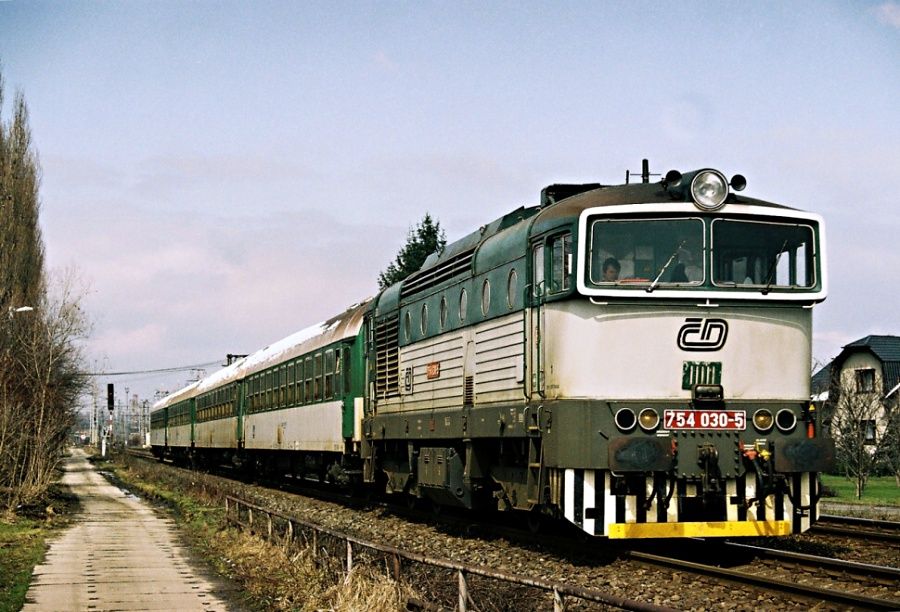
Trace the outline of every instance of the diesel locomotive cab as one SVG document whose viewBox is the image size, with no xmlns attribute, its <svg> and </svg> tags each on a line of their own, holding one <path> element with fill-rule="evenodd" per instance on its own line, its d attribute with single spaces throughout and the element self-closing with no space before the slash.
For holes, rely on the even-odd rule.
<svg viewBox="0 0 900 612">
<path fill-rule="evenodd" d="M 768 203 L 731 197 L 724 175 L 711 169 L 683 175 L 671 171 L 652 200 L 632 204 L 611 200 L 580 211 L 578 228 L 577 289 L 582 298 L 559 308 L 554 326 L 548 323 L 547 330 L 579 341 L 579 351 L 568 351 L 548 340 L 555 372 L 567 372 L 551 381 L 565 396 L 598 398 L 591 424 L 598 434 L 594 443 L 607 449 L 608 473 L 594 472 L 591 480 L 604 479 L 606 500 L 585 500 L 565 514 L 586 516 L 582 507 L 605 505 L 608 537 L 661 537 L 677 535 L 783 535 L 809 528 L 818 498 L 817 473 L 829 465 L 833 452 L 820 430 L 809 396 L 811 305 L 825 298 L 822 224 L 821 217 Z M 731 184 L 742 189 L 747 181 L 736 175 Z"/>
</svg>

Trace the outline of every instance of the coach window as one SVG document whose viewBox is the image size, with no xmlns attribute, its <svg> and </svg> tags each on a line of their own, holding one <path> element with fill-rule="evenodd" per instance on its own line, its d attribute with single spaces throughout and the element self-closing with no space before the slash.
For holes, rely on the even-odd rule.
<svg viewBox="0 0 900 612">
<path fill-rule="evenodd" d="M 287 367 L 288 378 L 287 385 L 287 404 L 292 406 L 295 402 L 295 370 L 294 363 L 290 363 Z"/>
<path fill-rule="evenodd" d="M 334 392 L 334 380 L 335 358 L 334 350 L 327 350 L 325 354 L 324 383 L 324 399 L 332 399 Z"/>
<path fill-rule="evenodd" d="M 295 396 L 296 404 L 301 404 L 303 401 L 303 359 L 299 358 L 295 364 L 296 374 L 296 389 Z"/>
<path fill-rule="evenodd" d="M 343 363 L 341 348 L 339 347 L 334 350 L 335 354 L 334 381 L 334 395 L 337 397 L 341 395 L 342 389 Z"/>
<path fill-rule="evenodd" d="M 439 308 L 439 315 L 440 329 L 443 330 L 446 326 L 448 311 L 448 307 L 446 297 L 442 295 Z"/>
<path fill-rule="evenodd" d="M 424 338 L 427 333 L 428 325 L 427 327 L 428 312 L 428 308 L 427 303 L 422 305 L 421 312 L 420 330 Z"/>
<path fill-rule="evenodd" d="M 467 308 L 467 293 L 465 288 L 461 289 L 459 304 L 459 318 L 460 322 L 464 322 L 466 320 Z"/>
<path fill-rule="evenodd" d="M 305 392 L 304 399 L 305 403 L 309 403 L 313 401 L 313 380 L 314 376 L 313 365 L 313 361 L 311 357 L 306 357 L 304 371 L 305 379 Z"/>
<path fill-rule="evenodd" d="M 510 270 L 508 277 L 507 294 L 507 302 L 510 309 L 514 308 L 516 303 L 517 285 L 517 273 L 514 268 Z"/>
<path fill-rule="evenodd" d="M 279 407 L 284 407 L 286 402 L 286 382 L 287 384 L 286 375 L 286 370 L 283 365 L 278 371 L 279 396 L 278 401 Z"/>
<path fill-rule="evenodd" d="M 274 373 L 270 370 L 266 375 L 266 408 L 271 409 L 274 404 Z"/>
<path fill-rule="evenodd" d="M 489 279 L 485 279 L 482 286 L 482 293 L 481 308 L 482 314 L 486 316 L 488 314 L 490 307 L 491 291 Z"/>
<path fill-rule="evenodd" d="M 570 279 L 572 264 L 572 238 L 570 233 L 569 233 L 552 238 L 550 246 L 551 250 L 551 269 L 550 292 L 556 293 L 568 290 L 570 285 Z"/>
<path fill-rule="evenodd" d="M 323 355 L 320 353 L 315 355 L 315 362 L 314 366 L 315 370 L 314 391 L 314 398 L 317 402 L 322 399 L 323 383 L 322 379 L 323 377 Z"/>
</svg>

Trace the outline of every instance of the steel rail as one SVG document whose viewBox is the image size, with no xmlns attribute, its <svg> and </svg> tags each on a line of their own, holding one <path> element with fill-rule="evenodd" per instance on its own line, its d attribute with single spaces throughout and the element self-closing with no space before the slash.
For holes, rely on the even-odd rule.
<svg viewBox="0 0 900 612">
<path fill-rule="evenodd" d="M 845 527 L 816 524 L 809 530 L 813 533 L 837 535 L 857 539 L 879 540 L 887 542 L 900 542 L 900 532 L 893 532 L 875 531 L 860 529 L 856 529 L 849 526 Z"/>
<path fill-rule="evenodd" d="M 900 601 L 886 600 L 818 587 L 809 586 L 782 580 L 750 574 L 741 571 L 733 570 L 641 552 L 632 551 L 625 554 L 629 558 L 654 565 L 686 570 L 740 583 L 765 588 L 770 590 L 774 588 L 781 591 L 844 605 L 861 606 L 866 609 L 891 611 L 900 609 Z"/>
<path fill-rule="evenodd" d="M 820 514 L 818 517 L 820 521 L 843 524 L 891 530 L 900 532 L 900 522 L 886 520 L 834 515 Z"/>
<path fill-rule="evenodd" d="M 801 562 L 820 568 L 830 569 L 841 572 L 851 572 L 856 574 L 893 580 L 900 580 L 900 568 L 868 564 L 794 552 L 768 548 L 733 542 L 724 542 L 723 545 L 727 547 L 736 548 L 760 554 L 770 558 Z"/>
</svg>

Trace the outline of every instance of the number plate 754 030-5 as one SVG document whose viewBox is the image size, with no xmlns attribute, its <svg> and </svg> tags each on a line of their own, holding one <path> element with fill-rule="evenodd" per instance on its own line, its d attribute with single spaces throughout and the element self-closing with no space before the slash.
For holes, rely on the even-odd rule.
<svg viewBox="0 0 900 612">
<path fill-rule="evenodd" d="M 665 429 L 676 430 L 686 429 L 699 430 L 736 430 L 743 431 L 746 427 L 746 415 L 745 411 L 729 410 L 664 410 L 663 425 Z"/>
</svg>

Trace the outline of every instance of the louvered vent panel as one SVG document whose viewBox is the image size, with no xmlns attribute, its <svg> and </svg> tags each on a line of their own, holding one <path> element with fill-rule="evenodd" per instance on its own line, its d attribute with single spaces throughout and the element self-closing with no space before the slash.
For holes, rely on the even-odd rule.
<svg viewBox="0 0 900 612">
<path fill-rule="evenodd" d="M 473 376 L 466 376 L 464 380 L 464 406 L 474 406 L 474 383 Z"/>
<path fill-rule="evenodd" d="M 401 287 L 401 299 L 440 284 L 445 281 L 469 271 L 474 253 L 474 249 L 464 252 L 419 275 L 414 276 Z"/>
<path fill-rule="evenodd" d="M 399 396 L 399 374 L 398 317 L 390 317 L 378 323 L 375 330 L 376 360 L 376 376 L 375 387 L 376 399 L 384 399 Z"/>
</svg>

